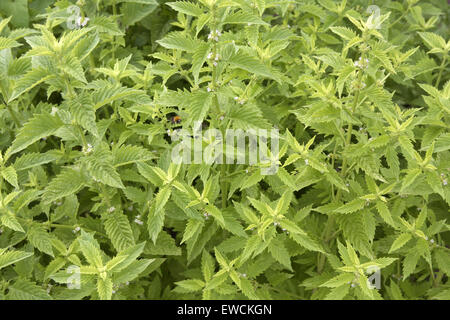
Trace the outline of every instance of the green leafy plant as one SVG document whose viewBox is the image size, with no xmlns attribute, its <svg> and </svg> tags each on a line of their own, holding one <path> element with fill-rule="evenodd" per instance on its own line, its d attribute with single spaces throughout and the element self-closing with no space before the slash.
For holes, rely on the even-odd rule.
<svg viewBox="0 0 450 320">
<path fill-rule="evenodd" d="M 0 6 L 0 299 L 450 299 L 450 257 L 448 220 L 450 201 L 450 146 L 449 5 L 439 0 L 372 1 L 348 0 L 200 0 L 196 1 L 116 0 L 5 0 Z M 229 130 L 278 129 L 279 147 L 268 154 L 278 169 L 272 174 L 265 174 L 266 163 L 175 163 L 172 152 L 181 143 L 173 138 L 182 130 L 194 131 L 197 125 L 224 134 Z M 204 150 L 213 143 L 203 136 L 200 144 Z"/>
</svg>

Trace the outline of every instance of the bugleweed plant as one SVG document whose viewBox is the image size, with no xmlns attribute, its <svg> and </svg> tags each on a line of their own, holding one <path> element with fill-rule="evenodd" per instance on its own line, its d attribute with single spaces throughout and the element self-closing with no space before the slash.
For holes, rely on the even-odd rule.
<svg viewBox="0 0 450 320">
<path fill-rule="evenodd" d="M 449 205 L 450 201 L 450 75 L 449 6 L 445 0 L 364 1 L 360 0 L 200 0 L 196 1 L 132 0 L 1 0 L 0 13 L 0 299 L 450 299 Z M 206 129 L 279 129 L 279 150 L 269 156 L 279 165 L 275 174 L 261 174 L 265 164 L 174 163 L 171 152 L 179 142 L 172 138 L 178 129 L 192 129 L 197 121 Z"/>
</svg>

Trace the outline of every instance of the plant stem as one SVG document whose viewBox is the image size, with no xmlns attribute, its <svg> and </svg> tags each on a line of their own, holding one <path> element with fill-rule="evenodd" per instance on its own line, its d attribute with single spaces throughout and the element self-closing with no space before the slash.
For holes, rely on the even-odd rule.
<svg viewBox="0 0 450 320">
<path fill-rule="evenodd" d="M 358 80 L 357 85 L 358 87 L 356 93 L 355 92 L 354 102 L 351 108 L 352 115 L 355 112 L 359 102 L 361 81 L 363 73 L 360 71 L 358 74 Z M 353 125 L 350 121 L 348 124 L 347 130 L 347 134 L 345 144 L 345 148 L 346 148 L 351 144 L 351 140 L 353 132 Z M 344 179 L 346 175 L 348 167 L 348 162 L 346 157 L 343 157 L 341 175 Z M 339 189 L 336 198 L 337 201 L 341 200 L 340 199 L 341 193 L 341 189 Z M 364 60 L 364 57 L 362 57 L 362 60 Z"/>
<path fill-rule="evenodd" d="M 391 24 L 390 24 L 388 29 L 392 28 L 395 24 L 396 24 L 407 15 L 410 9 L 409 5 L 407 9 L 397 20 L 396 20 Z"/>
<path fill-rule="evenodd" d="M 438 287 L 444 275 L 445 274 L 441 271 L 439 271 L 437 276 L 435 277 L 433 285 L 434 287 Z"/>
<path fill-rule="evenodd" d="M 115 58 L 116 44 L 116 40 L 115 36 L 113 36 L 112 47 L 113 47 L 112 54 L 112 59 L 114 62 Z M 113 14 L 116 19 L 117 13 L 116 4 L 116 0 L 112 0 L 112 4 Z"/>
<path fill-rule="evenodd" d="M 6 102 L 6 100 L 4 103 L 9 113 L 15 124 L 19 129 L 20 126 L 20 122 L 12 109 Z"/>
<path fill-rule="evenodd" d="M 67 225 L 59 224 L 49 223 L 48 226 L 51 227 L 57 228 L 70 229 L 74 229 L 74 226 L 72 225 Z M 107 237 L 106 234 L 103 233 L 95 230 L 92 230 L 88 228 L 82 227 L 85 230 L 90 232 L 94 232 L 99 234 L 105 237 Z"/>
<path fill-rule="evenodd" d="M 220 186 L 222 198 L 222 207 L 223 209 L 227 207 L 228 188 L 228 184 L 226 180 L 227 168 L 225 162 L 225 156 L 222 149 L 222 162 L 220 170 Z M 214 96 L 213 99 L 213 104 L 216 114 L 213 122 L 217 123 L 217 117 L 220 117 L 221 113 L 217 92 L 217 73 L 216 68 L 213 64 L 212 69 L 212 88 Z M 212 18 L 211 32 L 215 32 L 217 30 L 216 11 L 215 4 L 211 8 L 213 20 Z M 222 135 L 222 143 L 224 142 L 225 132 L 225 127 L 223 123 L 219 123 L 220 130 Z M 213 57 L 215 57 L 217 53 L 217 44 L 215 40 L 216 39 L 212 39 L 213 43 Z"/>
<path fill-rule="evenodd" d="M 444 56 L 443 60 L 439 68 L 440 70 L 438 76 L 436 80 L 435 86 L 439 91 L 439 87 L 441 78 L 443 71 L 445 68 L 447 60 L 447 56 Z"/>
<path fill-rule="evenodd" d="M 227 206 L 228 189 L 228 185 L 226 179 L 225 179 L 227 172 L 226 164 L 222 164 L 221 167 L 221 184 L 222 202 L 222 208 L 226 208 Z"/>
<path fill-rule="evenodd" d="M 335 219 L 334 215 L 330 215 L 327 221 L 324 231 L 324 236 L 323 238 L 326 245 L 333 237 L 332 236 Z M 361 70 L 358 72 L 357 89 L 354 98 L 353 104 L 351 108 L 352 114 L 355 112 L 359 102 L 361 82 L 363 74 Z M 347 134 L 345 142 L 345 149 L 351 144 L 351 140 L 353 131 L 353 124 L 349 121 L 347 129 Z M 344 179 L 346 177 L 348 165 L 347 158 L 343 156 L 343 161 L 342 166 L 341 175 Z M 318 273 L 322 273 L 325 263 L 325 258 L 326 258 L 324 254 L 320 254 L 320 258 L 318 264 Z M 339 189 L 336 196 L 336 202 L 340 201 L 342 193 L 341 189 Z M 364 60 L 364 56 L 363 54 L 361 60 Z"/>
<path fill-rule="evenodd" d="M 78 130 L 81 138 L 82 140 L 83 146 L 86 150 L 88 147 L 88 145 L 82 128 L 80 125 L 77 125 Z"/>
</svg>

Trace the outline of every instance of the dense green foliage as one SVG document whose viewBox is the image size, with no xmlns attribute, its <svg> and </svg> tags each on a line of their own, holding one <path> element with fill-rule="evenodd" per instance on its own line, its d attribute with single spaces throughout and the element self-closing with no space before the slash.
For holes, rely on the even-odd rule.
<svg viewBox="0 0 450 320">
<path fill-rule="evenodd" d="M 0 13 L 0 299 L 450 299 L 449 207 L 450 203 L 450 145 L 449 6 L 445 0 L 364 1 L 360 0 L 207 0 L 170 2 L 162 0 L 1 0 Z M 200 119 L 205 128 L 227 129 L 278 128 L 280 133 L 279 168 L 275 175 L 261 175 L 262 165 L 226 164 L 175 164 L 170 157 L 175 143 L 170 137 L 176 128 L 190 128 Z M 381 285 L 373 290 L 368 283 L 371 271 L 380 269 Z M 177 114 L 182 122 L 170 120 Z"/>
</svg>

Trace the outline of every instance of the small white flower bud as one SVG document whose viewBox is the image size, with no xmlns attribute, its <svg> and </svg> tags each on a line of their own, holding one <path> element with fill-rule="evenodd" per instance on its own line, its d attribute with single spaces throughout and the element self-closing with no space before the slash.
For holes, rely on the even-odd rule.
<svg viewBox="0 0 450 320">
<path fill-rule="evenodd" d="M 76 20 L 76 24 L 78 28 L 81 27 L 82 27 L 86 26 L 88 22 L 90 19 L 87 17 L 82 18 L 81 16 Z"/>
</svg>

